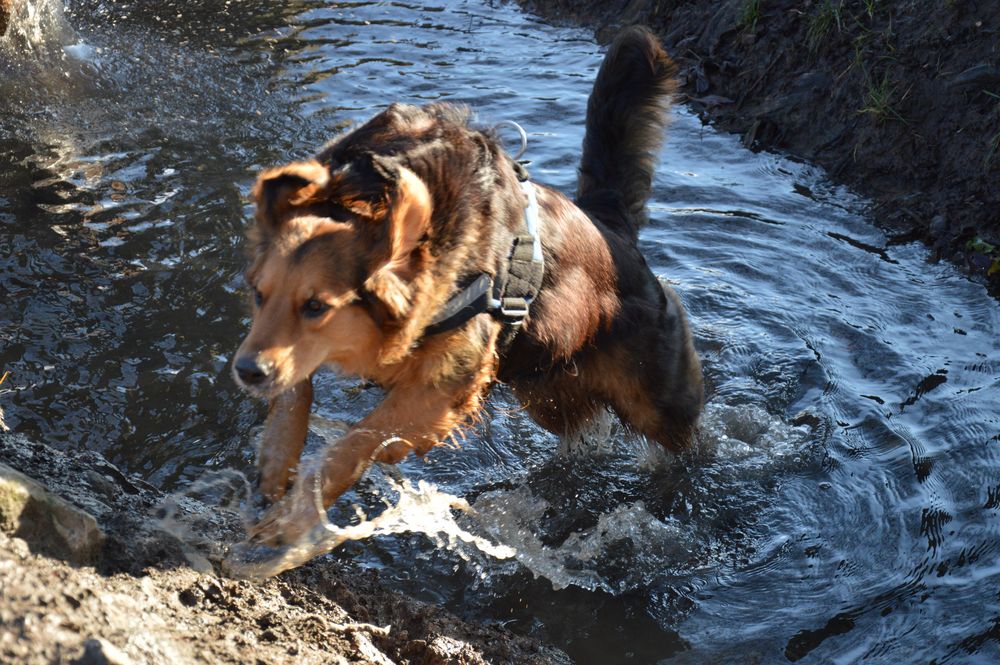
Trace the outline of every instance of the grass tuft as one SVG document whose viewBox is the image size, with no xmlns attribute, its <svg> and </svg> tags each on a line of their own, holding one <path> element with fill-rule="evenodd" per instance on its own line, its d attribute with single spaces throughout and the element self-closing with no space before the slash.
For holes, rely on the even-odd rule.
<svg viewBox="0 0 1000 665">
<path fill-rule="evenodd" d="M 807 43 L 810 51 L 816 52 L 823 43 L 835 24 L 838 30 L 842 29 L 841 15 L 842 1 L 824 0 L 817 12 L 810 17 L 807 32 Z"/>
<path fill-rule="evenodd" d="M 744 29 L 754 30 L 762 17 L 761 6 L 761 0 L 744 0 L 738 21 L 739 26 Z"/>
<path fill-rule="evenodd" d="M 890 74 L 887 70 L 879 81 L 866 74 L 866 87 L 863 106 L 857 112 L 872 116 L 878 124 L 889 120 L 896 120 L 908 124 L 896 108 L 896 89 L 891 80 Z M 898 101 L 902 101 L 901 97 Z"/>
</svg>

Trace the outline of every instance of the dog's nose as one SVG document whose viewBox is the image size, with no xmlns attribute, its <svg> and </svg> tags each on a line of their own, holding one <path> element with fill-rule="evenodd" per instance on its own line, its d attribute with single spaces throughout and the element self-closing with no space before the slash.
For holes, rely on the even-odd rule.
<svg viewBox="0 0 1000 665">
<path fill-rule="evenodd" d="M 257 356 L 249 355 L 238 356 L 234 363 L 234 367 L 241 382 L 247 385 L 258 385 L 267 380 L 270 376 L 270 363 L 261 363 Z"/>
</svg>

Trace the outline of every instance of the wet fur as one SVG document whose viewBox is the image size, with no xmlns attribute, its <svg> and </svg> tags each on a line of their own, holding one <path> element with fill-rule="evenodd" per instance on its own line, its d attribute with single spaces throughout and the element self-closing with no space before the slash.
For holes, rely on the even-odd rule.
<svg viewBox="0 0 1000 665">
<path fill-rule="evenodd" d="M 257 222 L 251 234 L 253 256 L 247 279 L 261 295 L 251 331 L 237 355 L 257 362 L 268 379 L 247 388 L 271 401 L 259 458 L 262 492 L 277 503 L 256 528 L 255 535 L 267 542 L 294 539 L 319 519 L 312 496 L 318 490 L 326 506 L 347 489 L 373 460 L 397 462 L 412 450 L 422 454 L 476 417 L 491 386 L 498 381 L 508 384 L 534 419 L 552 432 L 568 435 L 605 407 L 612 408 L 629 428 L 676 451 L 689 442 L 703 401 L 700 368 L 679 298 L 653 276 L 636 246 L 674 83 L 675 66 L 646 29 L 626 29 L 609 50 L 590 97 L 576 204 L 557 192 L 536 184 L 546 269 L 543 285 L 525 325 L 508 349 L 497 348 L 501 323 L 484 313 L 456 330 L 424 337 L 424 330 L 461 281 L 482 272 L 494 274 L 523 224 L 525 202 L 510 159 L 493 133 L 471 127 L 467 109 L 441 104 L 417 107 L 396 104 L 321 150 L 315 159 L 265 171 L 256 184 Z M 313 372 L 326 362 L 381 384 L 388 391 L 384 402 L 327 450 L 317 468 L 294 474 L 306 432 Z M 315 300 L 326 308 L 320 317 L 308 319 L 305 313 Z"/>
</svg>

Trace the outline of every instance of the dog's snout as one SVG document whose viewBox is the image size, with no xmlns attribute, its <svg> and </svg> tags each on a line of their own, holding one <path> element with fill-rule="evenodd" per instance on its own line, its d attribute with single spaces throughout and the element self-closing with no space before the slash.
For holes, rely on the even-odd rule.
<svg viewBox="0 0 1000 665">
<path fill-rule="evenodd" d="M 271 375 L 272 367 L 270 363 L 261 360 L 258 356 L 252 355 L 243 355 L 236 358 L 234 364 L 234 368 L 239 379 L 244 385 L 260 385 L 269 379 Z"/>
</svg>

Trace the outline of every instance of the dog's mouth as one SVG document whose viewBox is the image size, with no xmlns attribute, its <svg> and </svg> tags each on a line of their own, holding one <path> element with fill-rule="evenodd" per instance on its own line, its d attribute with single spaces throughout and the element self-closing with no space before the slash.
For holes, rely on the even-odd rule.
<svg viewBox="0 0 1000 665">
<path fill-rule="evenodd" d="M 237 377 L 235 378 L 236 383 L 242 390 L 253 398 L 269 401 L 281 395 L 285 391 L 281 388 L 274 385 L 263 386 L 253 385 L 249 385 L 243 382 Z"/>
</svg>

